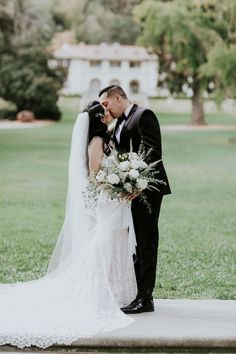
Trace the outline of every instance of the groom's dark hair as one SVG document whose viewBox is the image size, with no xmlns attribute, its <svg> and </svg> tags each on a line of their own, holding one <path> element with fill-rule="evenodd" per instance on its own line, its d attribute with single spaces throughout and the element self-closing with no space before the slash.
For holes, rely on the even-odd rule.
<svg viewBox="0 0 236 354">
<path fill-rule="evenodd" d="M 109 97 L 115 94 L 119 94 L 122 98 L 126 99 L 128 98 L 125 92 L 122 88 L 121 86 L 117 85 L 112 85 L 108 86 L 102 89 L 99 93 L 99 97 L 101 97 L 102 94 L 106 92 L 107 93 L 107 97 Z"/>
</svg>

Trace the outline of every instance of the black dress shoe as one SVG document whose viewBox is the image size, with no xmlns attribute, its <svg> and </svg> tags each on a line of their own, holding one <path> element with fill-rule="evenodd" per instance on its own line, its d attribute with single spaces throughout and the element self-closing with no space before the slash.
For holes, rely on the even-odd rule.
<svg viewBox="0 0 236 354">
<path fill-rule="evenodd" d="M 129 307 L 129 306 L 121 308 L 122 311 L 126 314 L 136 314 L 146 312 L 153 312 L 154 310 L 154 304 L 153 300 L 145 300 L 141 298 L 140 298 L 135 301 L 134 305 Z"/>
<path fill-rule="evenodd" d="M 136 304 L 136 303 L 138 300 L 137 296 L 130 304 L 123 307 L 120 309 L 124 312 L 126 309 L 130 308 L 133 308 Z"/>
</svg>

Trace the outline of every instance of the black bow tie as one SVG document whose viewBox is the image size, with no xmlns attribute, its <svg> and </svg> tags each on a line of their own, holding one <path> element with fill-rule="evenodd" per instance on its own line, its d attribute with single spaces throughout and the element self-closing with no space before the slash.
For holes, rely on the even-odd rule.
<svg viewBox="0 0 236 354">
<path fill-rule="evenodd" d="M 119 118 L 118 116 L 117 123 L 117 125 L 120 125 L 122 122 L 127 120 L 127 118 L 125 114 L 123 112 L 122 114 Z"/>
</svg>

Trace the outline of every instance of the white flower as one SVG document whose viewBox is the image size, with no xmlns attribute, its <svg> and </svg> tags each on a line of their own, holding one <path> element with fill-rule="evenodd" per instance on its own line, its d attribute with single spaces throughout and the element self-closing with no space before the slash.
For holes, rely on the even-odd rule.
<svg viewBox="0 0 236 354">
<path fill-rule="evenodd" d="M 139 172 L 137 170 L 133 169 L 132 168 L 129 172 L 130 177 L 135 179 L 136 178 L 139 176 Z"/>
<path fill-rule="evenodd" d="M 135 159 L 136 161 L 138 158 L 138 154 L 134 152 L 129 152 L 129 159 L 131 160 Z"/>
<path fill-rule="evenodd" d="M 124 187 L 129 193 L 133 193 L 131 192 L 133 191 L 131 183 L 128 182 L 124 184 Z"/>
<path fill-rule="evenodd" d="M 123 182 L 124 182 L 128 174 L 128 172 L 119 171 L 119 175 L 118 173 L 119 176 L 122 181 Z"/>
<path fill-rule="evenodd" d="M 112 163 L 115 163 L 116 165 L 117 161 L 117 160 L 115 156 L 113 155 L 111 155 L 107 157 L 108 161 Z"/>
<path fill-rule="evenodd" d="M 137 188 L 143 190 L 147 188 L 148 184 L 147 180 L 143 178 L 139 178 L 138 180 L 137 178 L 137 182 L 136 184 Z"/>
<path fill-rule="evenodd" d="M 112 184 L 118 184 L 120 180 L 119 176 L 114 173 L 113 174 L 109 174 L 107 177 L 108 182 Z"/>
<path fill-rule="evenodd" d="M 143 169 L 147 168 L 148 166 L 148 165 L 145 161 L 141 160 L 140 163 L 140 168 Z"/>
<path fill-rule="evenodd" d="M 119 169 L 123 171 L 125 171 L 129 170 L 130 166 L 130 162 L 128 161 L 122 161 L 124 162 L 120 162 L 119 165 Z"/>
<path fill-rule="evenodd" d="M 106 167 L 109 166 L 115 165 L 117 164 L 117 160 L 115 156 L 113 155 L 107 157 L 103 160 L 103 164 L 102 165 Z"/>
<path fill-rule="evenodd" d="M 99 182 L 103 182 L 104 180 L 106 175 L 104 171 L 99 171 L 96 177 L 96 180 Z"/>
<path fill-rule="evenodd" d="M 132 160 L 131 163 L 131 168 L 134 169 L 138 169 L 140 166 L 140 162 L 137 160 Z"/>
</svg>

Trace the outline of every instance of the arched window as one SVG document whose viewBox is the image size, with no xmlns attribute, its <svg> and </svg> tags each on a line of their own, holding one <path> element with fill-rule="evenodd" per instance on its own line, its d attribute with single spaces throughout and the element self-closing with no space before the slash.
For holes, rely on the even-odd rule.
<svg viewBox="0 0 236 354">
<path fill-rule="evenodd" d="M 96 79 L 92 79 L 90 83 L 90 91 L 93 92 L 98 92 L 101 88 L 101 84 L 100 80 Z"/>
<path fill-rule="evenodd" d="M 120 84 L 119 80 L 115 79 L 113 79 L 110 81 L 110 85 L 120 85 Z"/>
<path fill-rule="evenodd" d="M 138 94 L 139 92 L 139 82 L 136 80 L 132 80 L 130 83 L 130 92 L 133 94 Z"/>
</svg>

